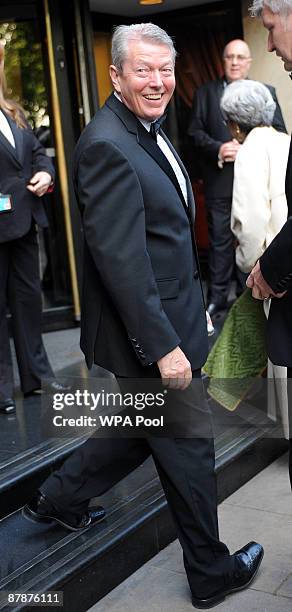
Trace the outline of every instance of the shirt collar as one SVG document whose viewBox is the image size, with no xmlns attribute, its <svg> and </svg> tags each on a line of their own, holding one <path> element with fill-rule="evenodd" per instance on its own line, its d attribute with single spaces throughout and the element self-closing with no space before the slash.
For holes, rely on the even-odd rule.
<svg viewBox="0 0 292 612">
<path fill-rule="evenodd" d="M 150 127 L 153 122 L 149 122 L 144 119 L 137 116 L 137 118 L 143 126 L 149 133 L 150 131 Z M 118 92 L 114 91 L 114 94 L 117 99 L 123 104 L 123 102 L 120 95 L 119 96 Z M 154 123 L 156 121 L 155 119 Z"/>
</svg>

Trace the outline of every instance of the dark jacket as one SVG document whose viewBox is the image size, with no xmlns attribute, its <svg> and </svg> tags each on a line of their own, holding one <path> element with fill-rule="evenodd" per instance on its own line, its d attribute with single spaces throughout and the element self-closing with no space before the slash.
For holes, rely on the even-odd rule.
<svg viewBox="0 0 292 612">
<path fill-rule="evenodd" d="M 231 140 L 232 138 L 230 131 L 224 120 L 220 107 L 220 103 L 224 90 L 224 80 L 220 79 L 213 81 L 207 82 L 198 89 L 194 97 L 190 124 L 188 132 L 192 138 L 195 148 L 197 159 L 200 165 L 201 177 L 204 181 L 204 187 L 206 199 L 228 198 L 232 198 L 234 163 L 224 163 L 222 170 L 218 166 L 218 155 L 220 147 L 223 143 Z M 273 125 L 278 131 L 287 132 L 275 90 L 272 86 L 267 85 L 277 105 L 274 117 Z"/>
<path fill-rule="evenodd" d="M 260 260 L 261 271 L 266 281 L 276 293 L 287 292 L 283 298 L 272 298 L 271 306 L 268 320 L 267 333 L 267 339 L 268 353 L 271 360 L 274 364 L 292 367 L 292 144 L 291 142 L 286 177 L 286 194 L 288 206 L 288 219 L 285 225 L 266 250 Z"/>
<path fill-rule="evenodd" d="M 39 171 L 45 171 L 49 173 L 54 181 L 54 169 L 50 159 L 46 154 L 45 150 L 34 135 L 30 127 L 22 129 L 18 127 L 8 114 L 4 113 L 10 125 L 14 138 L 16 147 L 14 148 L 0 130 L 0 192 L 4 194 L 11 194 L 13 208 L 12 212 L 0 214 L 0 243 L 7 242 L 19 238 L 27 233 L 31 226 L 32 220 L 42 227 L 47 227 L 47 219 L 41 198 L 31 193 L 26 187 L 33 175 Z"/>
<path fill-rule="evenodd" d="M 201 367 L 207 356 L 206 321 L 193 234 L 194 206 L 191 185 L 185 170 L 176 154 L 187 181 L 189 204 L 187 208 L 172 168 L 158 146 L 138 120 L 113 94 L 86 128 L 80 138 L 75 151 L 74 180 L 83 220 L 85 242 L 84 257 L 84 277 L 81 330 L 81 346 L 90 368 L 93 361 L 118 375 L 133 376 L 141 374 L 141 365 L 146 367 L 179 345 L 190 361 L 194 370 Z"/>
</svg>

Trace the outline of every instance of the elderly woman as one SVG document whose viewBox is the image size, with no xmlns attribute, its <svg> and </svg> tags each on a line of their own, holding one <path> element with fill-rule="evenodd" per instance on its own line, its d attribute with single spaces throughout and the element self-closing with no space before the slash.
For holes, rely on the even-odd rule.
<svg viewBox="0 0 292 612">
<path fill-rule="evenodd" d="M 231 228 L 237 240 L 236 255 L 236 263 L 243 272 L 249 272 L 287 220 L 287 205 L 285 193 L 285 177 L 290 141 L 289 135 L 274 130 L 272 123 L 276 105 L 267 87 L 258 82 L 250 80 L 239 80 L 227 86 L 221 101 L 221 110 L 233 136 L 241 145 L 235 162 L 233 196 L 231 218 Z M 264 336 L 265 321 L 261 305 L 256 304 L 248 289 L 232 307 L 221 333 L 209 356 L 205 369 L 209 376 L 219 379 L 248 380 L 257 376 L 265 369 L 267 358 L 265 353 Z M 268 363 L 268 377 L 274 379 L 275 385 L 270 384 L 268 391 L 268 415 L 275 419 L 275 394 L 279 397 L 285 433 L 287 436 L 287 397 L 286 386 L 283 381 L 286 373 L 284 368 L 278 368 Z M 222 384 L 219 394 L 225 407 L 233 410 L 245 394 L 248 388 L 238 384 L 239 393 L 224 387 L 222 396 Z M 268 314 L 269 303 L 265 303 L 265 314 Z"/>
<path fill-rule="evenodd" d="M 258 82 L 250 80 L 239 80 L 226 87 L 221 103 L 221 109 L 232 134 L 242 145 L 235 160 L 233 196 L 231 218 L 231 228 L 238 242 L 236 253 L 236 261 L 239 268 L 244 272 L 249 272 L 272 240 L 282 227 L 287 218 L 287 205 L 285 193 L 285 175 L 288 157 L 290 139 L 288 135 L 277 131 L 272 127 L 273 118 L 276 105 L 267 87 Z"/>
</svg>

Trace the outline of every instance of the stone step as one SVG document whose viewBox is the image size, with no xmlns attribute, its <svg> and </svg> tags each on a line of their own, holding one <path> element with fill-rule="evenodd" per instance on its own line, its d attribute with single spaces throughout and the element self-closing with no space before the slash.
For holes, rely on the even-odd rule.
<svg viewBox="0 0 292 612">
<path fill-rule="evenodd" d="M 12 610 L 7 605 L 7 593 L 41 593 L 49 591 L 63 591 L 63 612 L 81 612 L 86 610 L 177 537 L 153 463 L 151 458 L 99 500 L 108 510 L 107 520 L 80 533 L 69 533 L 63 528 L 29 522 L 23 518 L 19 509 L 1 520 L 1 551 L 0 610 Z M 232 438 L 224 431 L 216 437 L 216 466 L 218 477 L 218 492 L 220 501 L 229 495 L 286 450 L 287 444 L 276 435 L 272 439 L 270 429 L 262 428 L 261 435 L 254 424 L 245 423 L 234 427 Z M 16 495 L 17 479 L 11 479 L 10 485 L 6 483 L 6 496 Z M 49 451 L 47 448 L 46 467 L 39 465 L 37 476 L 42 478 L 49 465 Z M 13 610 L 31 610 L 28 602 L 20 602 L 14 605 Z M 21 484 L 21 469 L 17 480 L 21 490 L 18 500 L 24 499 L 24 488 Z M 32 483 L 34 477 L 27 469 L 26 482 Z M 51 452 L 52 464 L 57 459 Z M 58 450 L 63 455 L 68 449 Z M 4 494 L 2 489 L 1 504 Z"/>
</svg>

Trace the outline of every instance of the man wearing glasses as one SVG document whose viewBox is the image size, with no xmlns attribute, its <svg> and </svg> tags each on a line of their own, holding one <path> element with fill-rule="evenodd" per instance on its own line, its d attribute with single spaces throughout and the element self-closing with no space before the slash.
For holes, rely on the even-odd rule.
<svg viewBox="0 0 292 612">
<path fill-rule="evenodd" d="M 235 272 L 236 282 L 236 292 L 238 296 L 245 287 L 245 277 L 235 266 L 234 238 L 230 228 L 230 217 L 232 197 L 234 162 L 240 145 L 237 140 L 233 139 L 220 110 L 220 99 L 227 84 L 234 81 L 247 78 L 252 60 L 249 47 L 244 41 L 239 39 L 230 41 L 226 46 L 223 53 L 224 76 L 220 79 L 207 82 L 197 90 L 194 98 L 189 133 L 193 140 L 198 161 L 201 167 L 201 176 L 204 181 L 209 237 L 209 264 L 208 311 L 211 316 L 216 314 L 226 307 L 231 280 Z M 286 128 L 278 102 L 274 87 L 268 86 L 277 105 L 273 125 L 279 131 L 286 132 Z"/>
</svg>

